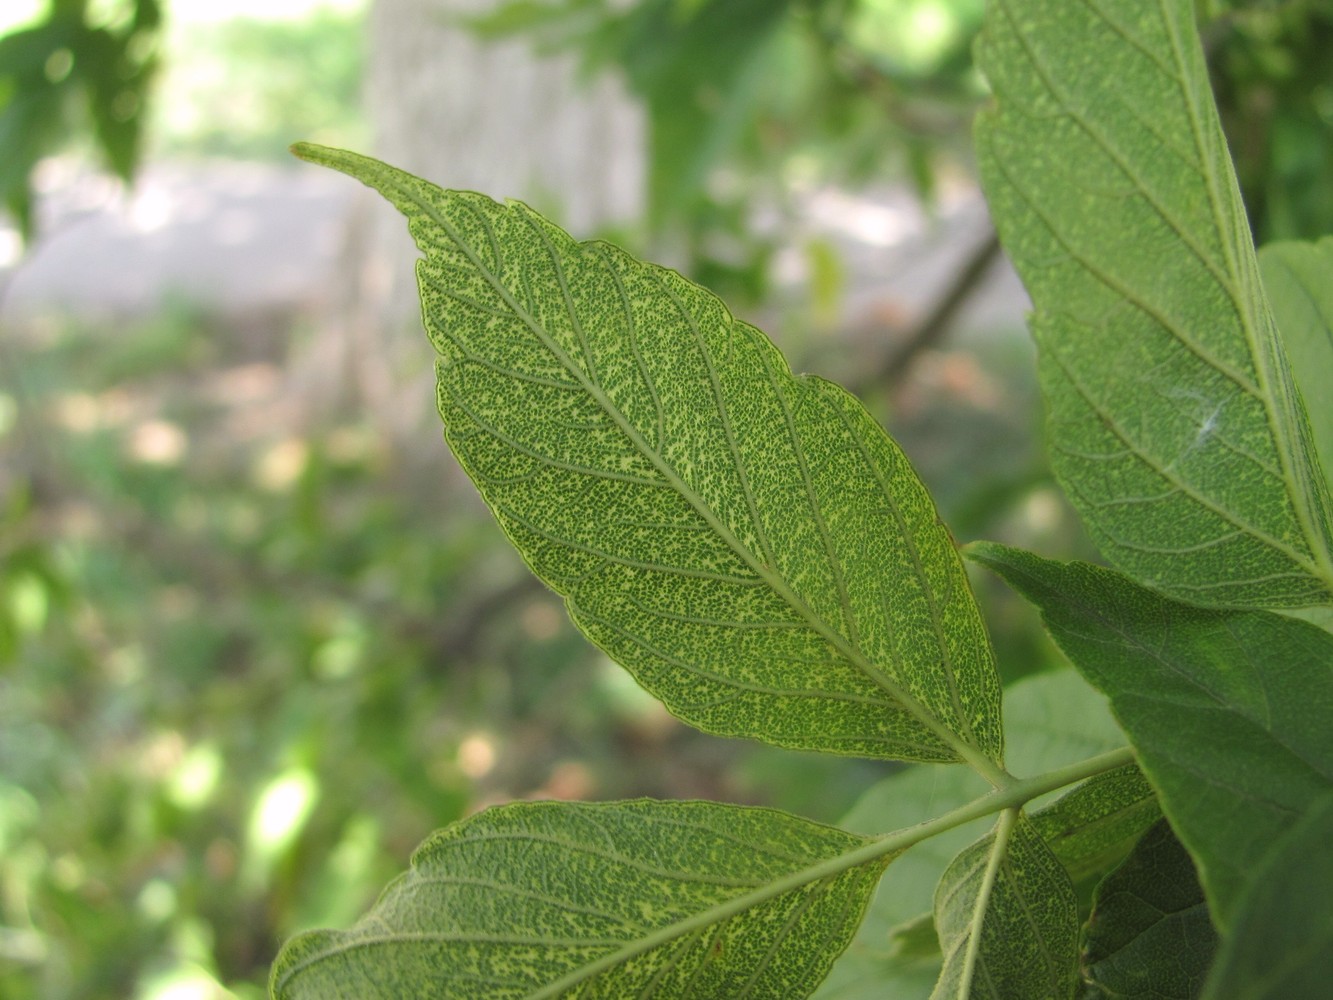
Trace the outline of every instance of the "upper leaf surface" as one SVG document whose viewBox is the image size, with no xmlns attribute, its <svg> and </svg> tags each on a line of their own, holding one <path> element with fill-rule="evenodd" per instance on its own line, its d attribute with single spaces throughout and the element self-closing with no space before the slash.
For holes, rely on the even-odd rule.
<svg viewBox="0 0 1333 1000">
<path fill-rule="evenodd" d="M 1316 802 L 1304 816 L 1274 844 L 1256 871 L 1251 888 L 1242 900 L 1232 936 L 1224 942 L 1204 989 L 1203 1000 L 1326 1000 L 1333 977 L 1333 909 L 1328 902 L 1333 876 L 1333 793 Z"/>
<path fill-rule="evenodd" d="M 1326 482 L 1333 488 L 1333 237 L 1327 237 L 1317 243 L 1285 242 L 1265 246 L 1258 252 L 1261 274 L 1293 372 L 1310 416 L 1313 437 Z"/>
<path fill-rule="evenodd" d="M 772 810 L 694 802 L 637 801 L 616 803 L 523 803 L 491 809 L 432 835 L 414 855 L 411 869 L 390 886 L 371 912 L 347 932 L 316 932 L 296 937 L 282 950 L 271 974 L 274 1000 L 453 1000 L 535 1000 L 555 997 L 798 1000 L 812 991 L 851 937 L 888 859 L 884 856 L 812 877 L 806 871 L 868 843 L 865 839 Z"/>
<path fill-rule="evenodd" d="M 904 455 L 850 395 L 825 381 L 793 376 L 778 351 L 759 330 L 734 319 L 716 297 L 671 271 L 641 262 L 608 244 L 577 242 L 525 206 L 441 189 L 372 159 L 303 145 L 298 155 L 342 170 L 379 190 L 405 214 L 425 258 L 417 266 L 425 322 L 438 353 L 439 405 L 450 445 L 530 567 L 565 599 L 575 623 L 682 719 L 707 731 L 838 753 L 941 761 L 966 759 L 991 772 L 1002 751 L 998 681 L 989 642 L 955 547 Z"/>
<path fill-rule="evenodd" d="M 1160 821 L 1141 839 L 1125 862 L 1099 884 L 1086 930 L 1083 959 L 1084 975 L 1090 984 L 1085 1000 L 1195 1000 L 1200 994 L 1217 942 L 1193 862 L 1164 819 Z"/>
<path fill-rule="evenodd" d="M 1136 749 L 1141 767 L 1159 792 L 1164 812 L 1197 861 L 1216 923 L 1225 933 L 1234 917 L 1237 899 L 1252 879 L 1269 845 L 1333 787 L 1333 740 L 1329 740 L 1329 721 L 1333 716 L 1333 635 L 1305 622 L 1262 611 L 1225 611 L 1202 609 L 1172 601 L 1136 585 L 1118 573 L 1085 564 L 1051 562 L 1025 552 L 988 543 L 969 546 L 969 555 L 995 570 L 1039 609 L 1052 636 L 1084 675 L 1111 698 L 1112 708 Z"/>
<path fill-rule="evenodd" d="M 977 52 L 997 104 L 978 118 L 976 141 L 982 177 L 996 224 L 1037 308 L 1031 320 L 1047 404 L 1053 467 L 1106 557 L 1144 584 L 1195 604 L 1294 608 L 1328 603 L 1333 589 L 1328 490 L 1315 468 L 1308 430 L 1265 300 L 1240 198 L 1212 99 L 1189 0 L 993 0 Z"/>
</svg>

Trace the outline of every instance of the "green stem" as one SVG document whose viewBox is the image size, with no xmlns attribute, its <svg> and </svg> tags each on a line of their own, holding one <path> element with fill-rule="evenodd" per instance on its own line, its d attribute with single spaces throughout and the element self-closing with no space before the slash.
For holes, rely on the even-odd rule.
<svg viewBox="0 0 1333 1000">
<path fill-rule="evenodd" d="M 997 878 L 1000 865 L 1008 848 L 1009 841 L 1021 810 L 1016 806 L 1004 810 L 996 827 L 993 843 L 973 909 L 972 924 L 964 957 L 964 961 L 959 983 L 964 993 L 969 992 L 981 946 L 983 926 Z"/>
<path fill-rule="evenodd" d="M 1134 761 L 1133 748 L 1123 747 L 1026 779 L 1017 778 L 964 805 L 924 823 L 884 834 L 861 846 L 788 875 L 646 935 L 596 959 L 528 995 L 528 1000 L 550 1000 L 570 989 L 633 958 L 707 926 L 726 920 L 762 903 L 815 882 L 904 851 L 919 842 L 982 817 L 1008 810 L 1016 810 L 1036 797 Z"/>
</svg>

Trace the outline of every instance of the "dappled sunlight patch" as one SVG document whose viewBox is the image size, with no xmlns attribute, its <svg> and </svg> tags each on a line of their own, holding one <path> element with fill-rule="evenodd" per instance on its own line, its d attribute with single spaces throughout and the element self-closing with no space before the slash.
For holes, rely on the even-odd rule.
<svg viewBox="0 0 1333 1000">
<path fill-rule="evenodd" d="M 161 419 L 152 419 L 139 424 L 133 431 L 128 440 L 127 450 L 130 457 L 144 464 L 166 466 L 179 465 L 188 448 L 189 440 L 187 433 L 177 424 Z"/>
<path fill-rule="evenodd" d="M 254 469 L 254 478 L 257 485 L 270 492 L 280 493 L 289 491 L 305 472 L 310 460 L 310 448 L 305 440 L 295 437 L 287 437 L 268 447 L 259 458 Z"/>
<path fill-rule="evenodd" d="M 138 757 L 138 769 L 142 775 L 156 782 L 166 782 L 180 766 L 186 757 L 187 745 L 184 735 L 175 729 L 159 733 L 147 740 Z"/>
<path fill-rule="evenodd" d="M 480 780 L 492 771 L 497 761 L 497 751 L 492 737 L 487 734 L 476 733 L 467 737 L 460 743 L 456 757 L 458 769 L 471 780 Z"/>
<path fill-rule="evenodd" d="M 218 786 L 224 770 L 222 755 L 218 747 L 212 743 L 200 743 L 190 748 L 181 758 L 166 779 L 165 786 L 168 799 L 179 808 L 189 811 L 198 810 L 211 801 Z"/>
<path fill-rule="evenodd" d="M 597 779 L 587 764 L 580 761 L 567 761 L 559 761 L 554 765 L 546 782 L 530 794 L 527 798 L 538 800 L 580 801 L 596 798 L 598 786 Z"/>
<path fill-rule="evenodd" d="M 53 416 L 58 425 L 68 431 L 78 434 L 89 433 L 101 427 L 101 410 L 94 396 L 88 393 L 76 392 L 57 397 L 53 405 Z"/>
<path fill-rule="evenodd" d="M 150 923 L 163 923 L 172 918 L 178 910 L 179 900 L 176 888 L 166 879 L 159 877 L 146 882 L 136 897 L 135 903 L 138 910 Z"/>
<path fill-rule="evenodd" d="M 190 964 L 175 967 L 169 971 L 149 977 L 141 986 L 139 996 L 144 1000 L 236 1000 L 236 995 L 224 987 L 212 974 L 200 966 Z"/>
<path fill-rule="evenodd" d="M 106 656 L 104 662 L 104 674 L 111 683 L 123 687 L 128 687 L 138 683 L 144 678 L 147 667 L 146 653 L 141 643 L 129 642 L 112 649 Z M 94 618 L 88 622 L 100 632 L 105 627 L 105 623 Z"/>
<path fill-rule="evenodd" d="M 362 664 L 369 636 L 360 622 L 345 616 L 338 619 L 333 634 L 319 643 L 312 653 L 311 662 L 312 671 L 319 680 L 336 681 L 352 676 Z"/>
<path fill-rule="evenodd" d="M 66 892 L 72 893 L 78 891 L 88 880 L 88 869 L 83 859 L 70 851 L 53 858 L 49 867 L 49 875 L 54 885 Z"/>
<path fill-rule="evenodd" d="M 276 365 L 266 362 L 255 362 L 230 367 L 220 372 L 210 380 L 208 395 L 211 400 L 220 405 L 238 407 L 260 401 L 276 392 L 280 384 L 282 373 Z"/>
<path fill-rule="evenodd" d="M 50 594 L 47 586 L 41 578 L 31 573 L 22 573 L 9 581 L 6 596 L 12 621 L 18 633 L 30 635 L 40 632 L 46 625 L 50 608 Z"/>
<path fill-rule="evenodd" d="M 323 449 L 330 462 L 342 466 L 355 466 L 373 464 L 385 456 L 386 441 L 371 428 L 362 426 L 343 425 L 335 428 L 326 435 L 323 441 Z"/>
<path fill-rule="evenodd" d="M 4 438 L 13 430 L 18 418 L 18 402 L 12 394 L 0 391 L 0 439 Z"/>
<path fill-rule="evenodd" d="M 256 800 L 247 829 L 244 880 L 253 882 L 264 880 L 273 864 L 294 843 L 309 819 L 319 796 L 319 781 L 312 772 L 304 768 L 292 768 L 275 776 L 264 788 Z"/>
<path fill-rule="evenodd" d="M 526 635 L 535 641 L 547 641 L 559 634 L 564 625 L 564 616 L 553 602 L 546 600 L 537 600 L 529 603 L 523 610 L 520 617 L 522 627 Z"/>
</svg>

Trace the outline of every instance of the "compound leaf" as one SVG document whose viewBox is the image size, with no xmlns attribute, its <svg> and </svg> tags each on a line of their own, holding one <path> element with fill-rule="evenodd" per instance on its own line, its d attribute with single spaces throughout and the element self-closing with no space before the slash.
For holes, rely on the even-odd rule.
<svg viewBox="0 0 1333 1000">
<path fill-rule="evenodd" d="M 1090 985 L 1085 1000 L 1197 1000 L 1218 942 L 1192 860 L 1165 820 L 1159 820 L 1140 840 L 1124 863 L 1101 882 L 1094 898 L 1092 915 L 1086 927 L 1083 960 L 1084 977 Z"/>
<path fill-rule="evenodd" d="M 1002 814 L 993 832 L 959 854 L 942 876 L 935 898 L 935 920 L 944 956 L 943 970 L 931 1000 L 1071 1000 L 1077 981 L 1078 933 L 1077 902 L 1070 877 L 1025 817 L 1012 809 Z"/>
<path fill-rule="evenodd" d="M 969 546 L 968 555 L 991 568 L 1040 609 L 1047 628 L 1078 669 L 1110 698 L 1112 709 L 1126 731 L 1172 825 L 1197 862 L 1216 926 L 1226 935 L 1236 914 L 1237 900 L 1251 882 L 1270 845 L 1333 786 L 1333 742 L 1328 736 L 1333 710 L 1333 635 L 1309 623 L 1262 611 L 1221 611 L 1180 604 L 1137 585 L 1118 573 L 1082 563 L 1058 563 L 989 542 Z"/>
<path fill-rule="evenodd" d="M 1054 469 L 1106 558 L 1139 581 L 1179 599 L 1214 606 L 1286 608 L 1328 604 L 1333 592 L 1329 492 L 1318 471 L 1305 417 L 1265 299 L 1245 215 L 1215 109 L 1189 0 L 997 0 L 989 5 L 977 57 L 995 92 L 996 104 L 977 119 L 976 141 L 982 177 L 996 226 L 1036 306 L 1030 324 L 1038 349 Z"/>
<path fill-rule="evenodd" d="M 939 977 L 942 961 L 937 942 L 929 954 L 920 947 L 924 926 L 935 936 L 931 911 L 936 885 L 954 857 L 986 832 L 983 818 L 948 830 L 916 845 L 895 860 L 892 875 L 883 880 L 852 943 L 815 994 L 816 1000 L 926 1000 Z M 1024 775 L 1041 773 L 1123 746 L 1126 738 L 1111 714 L 1105 698 L 1071 669 L 1027 676 L 1005 690 L 1005 716 L 1010 734 L 1007 755 L 1012 772 Z M 1144 788 L 1117 770 L 1084 783 L 1030 817 L 1035 828 L 1049 839 L 1060 861 L 1080 876 L 1101 858 L 1111 857 L 1124 826 L 1154 807 L 1143 803 Z M 966 803 L 987 791 L 985 783 L 970 770 L 926 764 L 908 767 L 871 786 L 839 823 L 843 828 L 868 835 L 910 826 Z M 1143 818 L 1131 838 L 1152 822 L 1156 814 Z"/>
<path fill-rule="evenodd" d="M 848 942 L 889 859 L 882 854 L 851 865 L 843 857 L 869 840 L 772 810 L 696 802 L 638 801 L 613 803 L 523 803 L 493 808 L 436 833 L 416 851 L 409 871 L 392 883 L 371 912 L 347 932 L 319 931 L 298 936 L 286 945 L 273 968 L 270 991 L 275 1000 L 475 1000 L 594 997 L 799 999 L 809 994 Z"/>
<path fill-rule="evenodd" d="M 844 754 L 970 763 L 993 775 L 1002 752 L 998 681 L 989 642 L 954 544 L 901 452 L 849 393 L 819 379 L 795 376 L 763 333 L 733 318 L 717 298 L 672 271 L 641 262 L 605 243 L 578 243 L 522 204 L 500 205 L 480 195 L 446 191 L 367 157 L 302 144 L 296 154 L 346 172 L 380 191 L 404 213 L 426 258 L 417 264 L 425 325 L 438 353 L 439 402 L 449 444 L 529 566 L 564 598 L 575 624 L 685 721 L 707 731 Z"/>
</svg>

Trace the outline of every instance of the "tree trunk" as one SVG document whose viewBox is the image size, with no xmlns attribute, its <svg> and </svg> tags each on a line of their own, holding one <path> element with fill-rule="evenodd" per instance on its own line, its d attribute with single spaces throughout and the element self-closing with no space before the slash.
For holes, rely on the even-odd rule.
<svg viewBox="0 0 1333 1000">
<path fill-rule="evenodd" d="M 525 200 L 580 237 L 637 220 L 643 205 L 646 143 L 642 114 L 616 78 L 580 79 L 574 55 L 539 56 L 525 40 L 490 43 L 479 40 L 450 20 L 495 8 L 498 0 L 375 0 L 369 19 L 368 107 L 374 130 L 374 155 L 443 186 Z M 325 414 L 350 408 L 368 412 L 396 441 L 415 434 L 434 418 L 434 395 L 429 383 L 431 352 L 421 338 L 413 266 L 417 254 L 399 214 L 368 191 L 351 212 L 339 271 L 334 314 L 319 335 L 306 379 Z"/>
</svg>

